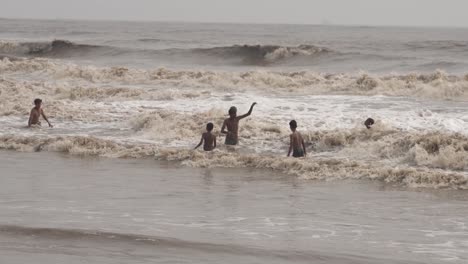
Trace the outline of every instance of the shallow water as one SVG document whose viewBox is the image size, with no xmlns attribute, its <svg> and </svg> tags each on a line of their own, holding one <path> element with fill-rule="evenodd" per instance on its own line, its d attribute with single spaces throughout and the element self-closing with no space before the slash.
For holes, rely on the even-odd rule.
<svg viewBox="0 0 468 264">
<path fill-rule="evenodd" d="M 412 263 L 465 263 L 468 258 L 467 206 L 468 194 L 463 191 L 448 191 L 410 190 L 380 183 L 363 181 L 324 182 L 320 181 L 312 182 L 266 170 L 234 169 L 196 169 L 183 167 L 171 162 L 157 162 L 151 159 L 140 160 L 124 159 L 81 158 L 45 153 L 22 153 L 1 151 L 0 159 L 2 169 L 0 196 L 0 261 L 7 263 L 22 263 L 32 257 L 42 264 L 57 259 L 70 263 L 88 262 L 99 263 L 147 262 L 162 263 L 217 263 L 221 258 L 225 264 L 243 261 L 250 263 L 311 263 Z"/>
</svg>

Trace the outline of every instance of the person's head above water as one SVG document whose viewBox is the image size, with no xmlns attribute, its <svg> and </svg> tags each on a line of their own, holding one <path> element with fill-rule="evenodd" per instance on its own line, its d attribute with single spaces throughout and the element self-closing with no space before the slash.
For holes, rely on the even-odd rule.
<svg viewBox="0 0 468 264">
<path fill-rule="evenodd" d="M 370 129 L 375 122 L 374 119 L 370 118 L 369 118 L 364 122 L 364 126 L 365 125 L 367 129 Z"/>
<path fill-rule="evenodd" d="M 233 106 L 231 108 L 230 106 L 229 112 L 228 110 L 229 115 L 231 118 L 235 118 L 237 115 L 237 108 Z"/>
<path fill-rule="evenodd" d="M 36 107 L 40 107 L 42 103 L 42 100 L 38 98 L 34 100 L 34 104 Z"/>
<path fill-rule="evenodd" d="M 213 122 L 212 124 L 211 122 L 206 125 L 206 129 L 209 133 L 210 132 L 212 131 L 214 127 Z"/>
<path fill-rule="evenodd" d="M 297 122 L 294 120 L 293 120 L 289 122 L 290 129 L 293 131 L 295 131 L 297 127 Z"/>
</svg>

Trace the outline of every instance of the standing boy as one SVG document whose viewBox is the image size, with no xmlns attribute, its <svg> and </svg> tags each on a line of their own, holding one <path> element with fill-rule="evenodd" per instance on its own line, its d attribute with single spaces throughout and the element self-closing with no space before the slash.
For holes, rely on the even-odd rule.
<svg viewBox="0 0 468 264">
<path fill-rule="evenodd" d="M 237 108 L 233 106 L 229 110 L 229 115 L 230 117 L 225 120 L 222 126 L 221 133 L 226 134 L 225 144 L 228 145 L 237 145 L 238 143 L 238 134 L 239 126 L 238 128 L 239 122 L 240 120 L 249 116 L 250 116 L 256 103 L 254 102 L 251 106 L 249 111 L 245 114 L 240 116 L 237 116 Z M 226 130 L 227 127 L 227 132 Z"/>
<path fill-rule="evenodd" d="M 205 151 L 211 151 L 216 148 L 216 137 L 215 135 L 211 133 L 213 129 L 214 126 L 213 123 L 208 123 L 206 126 L 206 131 L 208 132 L 203 133 L 201 138 L 200 143 L 194 148 L 196 149 L 202 145 L 204 142 L 204 146 L 203 147 Z"/>
<path fill-rule="evenodd" d="M 289 123 L 292 133 L 290 136 L 290 144 L 288 154 L 288 158 L 291 154 L 292 151 L 293 153 L 293 157 L 297 158 L 306 156 L 306 150 L 304 141 L 300 133 L 296 131 L 297 127 L 297 123 L 294 119 Z"/>
<path fill-rule="evenodd" d="M 35 125 L 41 126 L 41 121 L 40 123 L 39 119 L 41 115 L 47 122 L 49 126 L 49 127 L 53 127 L 46 116 L 42 108 L 42 100 L 40 99 L 35 99 L 34 101 L 35 107 L 31 110 L 29 119 L 28 123 L 28 127 L 32 127 L 30 126 Z"/>
</svg>

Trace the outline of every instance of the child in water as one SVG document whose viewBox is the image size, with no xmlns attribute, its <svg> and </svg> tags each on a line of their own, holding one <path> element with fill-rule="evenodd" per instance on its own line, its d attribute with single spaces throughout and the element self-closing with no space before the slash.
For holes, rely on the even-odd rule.
<svg viewBox="0 0 468 264">
<path fill-rule="evenodd" d="M 49 127 L 53 127 L 46 116 L 42 108 L 42 100 L 40 99 L 35 99 L 34 101 L 35 107 L 31 110 L 29 119 L 28 123 L 28 127 L 31 127 L 32 125 L 41 126 L 41 121 L 40 123 L 39 119 L 41 115 L 47 122 L 49 126 Z"/>
<path fill-rule="evenodd" d="M 225 144 L 228 145 L 237 145 L 238 143 L 238 139 L 239 121 L 244 118 L 250 116 L 256 103 L 254 102 L 251 106 L 249 111 L 245 114 L 240 116 L 237 116 L 237 108 L 233 106 L 229 109 L 229 113 L 228 111 L 230 117 L 226 119 L 225 120 L 222 126 L 221 133 L 226 134 Z M 227 132 L 226 130 L 227 127 Z"/>
<path fill-rule="evenodd" d="M 203 133 L 201 138 L 200 143 L 193 149 L 196 149 L 202 145 L 204 142 L 203 149 L 206 151 L 211 151 L 216 148 L 216 137 L 215 135 L 211 133 L 214 127 L 213 123 L 208 123 L 206 126 L 206 131 L 208 132 Z"/>
<path fill-rule="evenodd" d="M 365 125 L 367 129 L 370 129 L 375 122 L 374 119 L 370 118 L 369 118 L 364 122 L 364 126 Z"/>
<path fill-rule="evenodd" d="M 301 134 L 300 133 L 296 131 L 297 127 L 297 123 L 294 119 L 289 123 L 292 133 L 290 136 L 290 144 L 288 154 L 288 158 L 291 154 L 291 152 L 293 153 L 293 157 L 297 158 L 306 156 L 306 150 L 304 141 Z"/>
</svg>

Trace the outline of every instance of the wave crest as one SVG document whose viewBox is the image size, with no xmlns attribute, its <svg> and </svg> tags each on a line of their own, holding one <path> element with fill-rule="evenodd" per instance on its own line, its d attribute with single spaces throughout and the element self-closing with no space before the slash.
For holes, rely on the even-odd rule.
<svg viewBox="0 0 468 264">
<path fill-rule="evenodd" d="M 150 57 L 155 59 L 164 60 L 183 60 L 200 61 L 210 63 L 210 60 L 205 60 L 211 57 L 211 63 L 223 59 L 227 64 L 254 65 L 264 66 L 286 60 L 292 58 L 312 58 L 318 55 L 332 53 L 331 49 L 309 45 L 300 45 L 295 47 L 274 45 L 238 45 L 207 48 L 179 49 L 149 49 L 127 48 L 108 46 L 84 44 L 79 44 L 66 40 L 55 40 L 48 42 L 16 42 L 0 41 L 0 54 L 37 57 L 52 57 L 56 58 L 77 57 L 89 55 L 109 57 L 110 56 L 131 54 L 133 58 L 137 57 L 142 59 Z M 159 42 L 159 39 L 142 39 L 143 42 Z"/>
<path fill-rule="evenodd" d="M 0 63 L 0 71 L 6 74 L 33 73 L 50 76 L 56 80 L 61 80 L 69 82 L 82 81 L 93 83 L 104 83 L 134 85 L 151 85 L 162 88 L 170 87 L 184 89 L 188 88 L 197 93 L 206 88 L 212 91 L 223 91 L 227 89 L 236 91 L 243 91 L 248 88 L 259 92 L 283 94 L 336 94 L 406 96 L 440 99 L 455 99 L 464 100 L 468 98 L 468 74 L 464 76 L 453 76 L 441 71 L 427 74 L 385 75 L 371 75 L 366 73 L 354 74 L 328 74 L 309 71 L 284 72 L 270 71 L 227 72 L 217 71 L 199 71 L 193 70 L 177 71 L 164 68 L 146 70 L 121 67 L 103 68 L 65 63 L 47 59 L 24 59 L 12 61 L 5 57 Z"/>
<path fill-rule="evenodd" d="M 265 65 L 270 64 L 291 58 L 305 57 L 306 58 L 312 58 L 319 55 L 331 53 L 333 51 L 327 48 L 310 45 L 300 45 L 295 47 L 274 45 L 233 45 L 235 46 L 219 47 L 200 49 L 194 49 L 192 52 L 215 57 L 228 58 L 236 58 L 241 59 L 241 64 L 252 65 Z"/>
<path fill-rule="evenodd" d="M 82 44 L 77 44 L 70 41 L 64 40 L 54 40 L 50 42 L 0 42 L 0 53 L 4 53 L 8 54 L 28 56 L 51 57 L 58 57 L 70 55 L 81 55 L 102 49 L 105 49 L 106 47 L 94 45 Z"/>
<path fill-rule="evenodd" d="M 21 151 L 49 151 L 69 153 L 74 155 L 99 156 L 118 158 L 139 158 L 154 157 L 159 160 L 182 162 L 185 166 L 200 167 L 225 167 L 232 168 L 243 167 L 269 169 L 307 179 L 329 180 L 346 179 L 370 179 L 414 187 L 445 188 L 468 189 L 468 176 L 465 171 L 468 167 L 468 138 L 458 135 L 405 133 L 394 130 L 387 131 L 383 129 L 374 133 L 356 130 L 345 135 L 344 131 L 325 132 L 320 135 L 316 133 L 305 133 L 308 145 L 314 150 L 313 155 L 305 159 L 295 159 L 264 153 L 240 153 L 218 149 L 211 153 L 132 142 L 125 143 L 93 137 L 75 136 L 48 138 L 31 137 L 11 135 L 7 136 L 0 136 L 0 148 Z M 136 125 L 136 129 L 153 132 L 157 130 L 162 134 L 160 125 L 166 122 L 154 122 L 147 118 L 142 118 Z M 185 137 L 193 138 L 194 131 L 187 129 L 167 133 L 158 139 L 173 141 Z M 257 137 L 264 132 L 260 131 L 245 131 Z M 397 162 L 395 165 L 390 165 L 383 160 Z M 333 153 L 330 157 L 321 153 Z M 330 140 L 330 138 L 340 138 L 340 140 Z M 372 156 L 376 160 L 367 160 Z M 168 118 L 158 117 L 163 120 Z"/>
<path fill-rule="evenodd" d="M 361 179 L 373 180 L 377 180 L 389 183 L 412 187 L 467 189 L 468 176 L 458 173 L 422 168 L 379 166 L 368 165 L 355 161 L 350 161 L 339 159 L 316 158 L 310 159 L 292 159 L 254 154 L 241 155 L 236 153 L 224 153 L 220 155 L 216 153 L 211 153 L 207 154 L 199 152 L 172 150 L 166 150 L 156 154 L 157 159 L 176 161 L 182 161 L 183 164 L 195 167 L 226 167 L 231 168 L 244 167 L 275 170 L 286 174 L 298 176 L 304 179 L 315 180 Z"/>
</svg>

